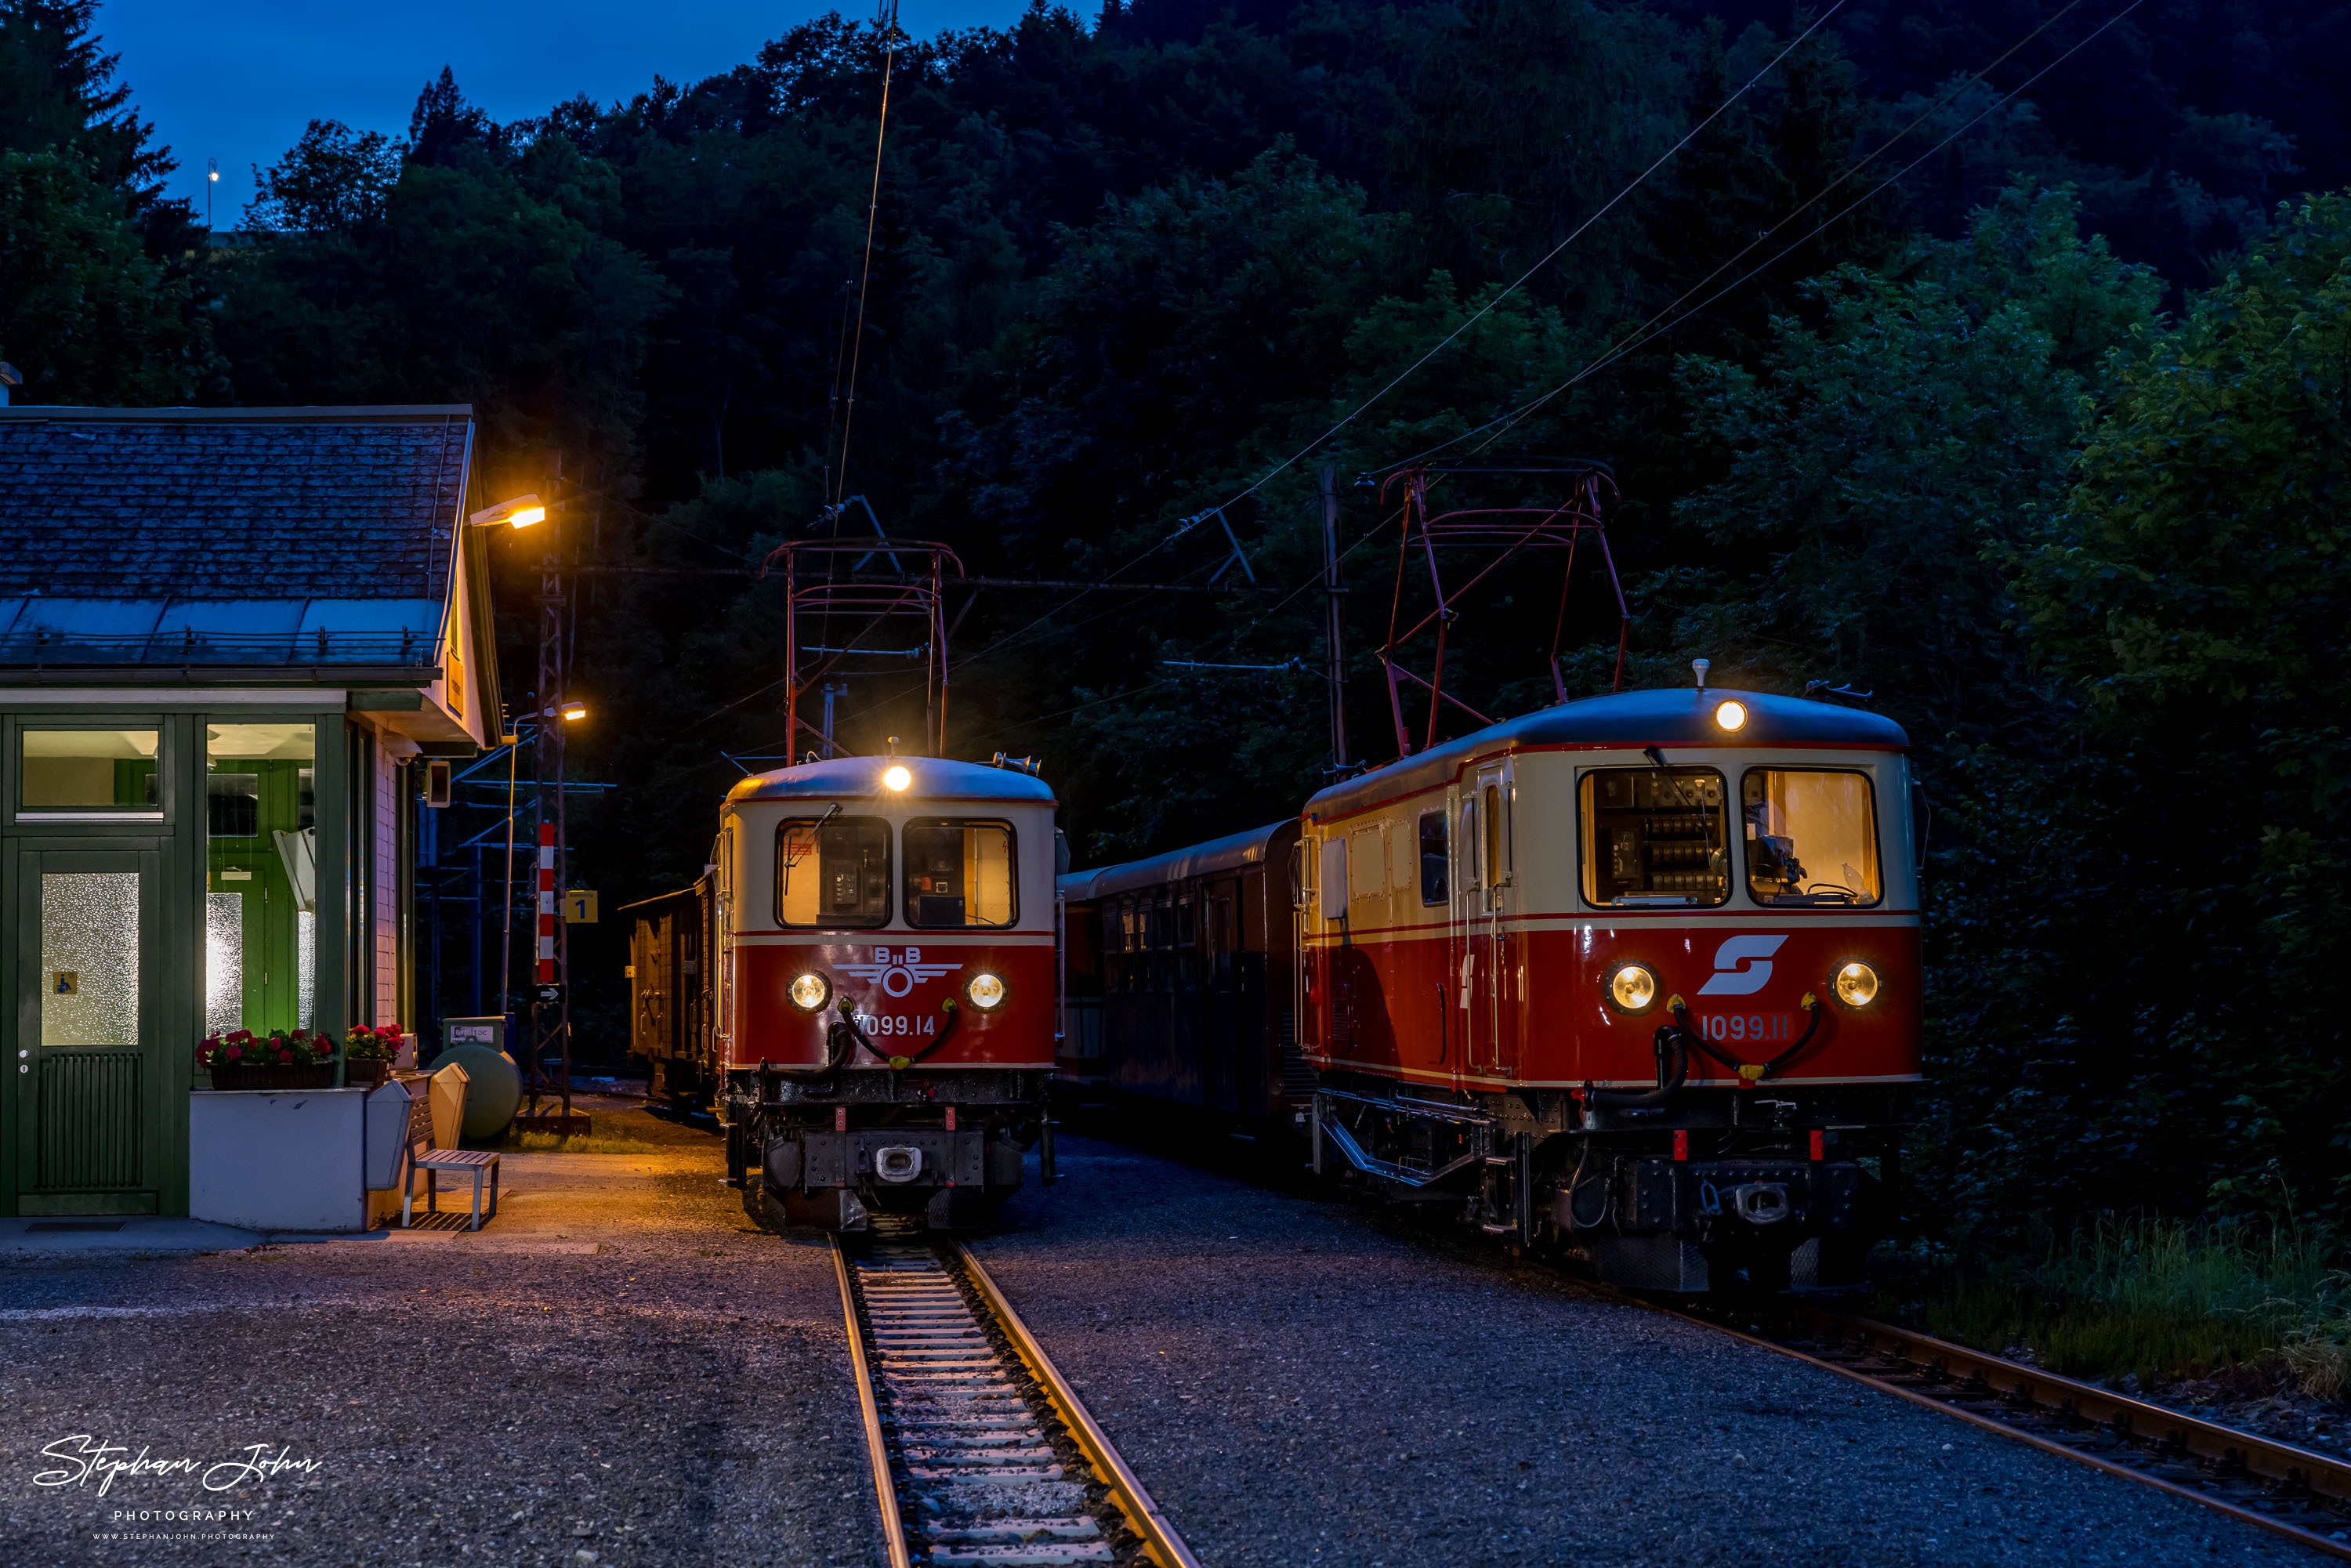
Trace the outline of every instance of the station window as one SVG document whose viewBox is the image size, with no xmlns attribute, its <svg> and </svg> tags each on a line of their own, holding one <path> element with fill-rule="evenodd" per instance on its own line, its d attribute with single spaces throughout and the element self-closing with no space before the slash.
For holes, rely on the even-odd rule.
<svg viewBox="0 0 2351 1568">
<path fill-rule="evenodd" d="M 1448 898 L 1448 853 L 1446 814 L 1441 810 L 1423 813 L 1418 817 L 1419 888 L 1423 905 L 1445 904 Z"/>
<path fill-rule="evenodd" d="M 117 817 L 150 821 L 162 820 L 156 774 L 160 732 L 154 729 L 26 729 L 19 734 L 19 815 L 68 821 Z"/>
<path fill-rule="evenodd" d="M 1012 925 L 1017 915 L 1012 828 L 1005 822 L 914 819 L 903 829 L 907 924 L 922 927 L 998 927 Z"/>
<path fill-rule="evenodd" d="M 776 916 L 779 925 L 856 928 L 881 926 L 890 919 L 891 834 L 889 823 L 882 818 L 841 816 L 827 821 L 820 818 L 788 820 L 778 825 L 776 841 Z"/>
<path fill-rule="evenodd" d="M 1594 905 L 1716 905 L 1727 901 L 1729 890 L 1724 782 L 1718 771 L 1698 768 L 1591 769 L 1583 776 L 1581 789 L 1584 894 Z"/>
<path fill-rule="evenodd" d="M 1858 771 L 1757 768 L 1747 771 L 1742 781 L 1746 871 L 1750 895 L 1759 904 L 1781 905 L 1859 905 L 1877 903 L 1882 894 L 1871 779 Z"/>
</svg>

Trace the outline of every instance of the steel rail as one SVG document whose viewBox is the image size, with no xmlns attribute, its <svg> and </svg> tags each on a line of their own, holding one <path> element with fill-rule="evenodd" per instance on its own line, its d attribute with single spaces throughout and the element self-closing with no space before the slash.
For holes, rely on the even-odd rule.
<svg viewBox="0 0 2351 1568">
<path fill-rule="evenodd" d="M 1103 1483 L 1136 1535 L 1144 1542 L 1144 1552 L 1162 1568 L 1201 1568 L 1173 1525 L 1112 1444 L 985 1268 L 959 1241 L 951 1242 L 953 1252 L 988 1306 L 1009 1342 Z"/>
<path fill-rule="evenodd" d="M 2336 1558 L 2351 1560 L 2351 1542 L 2221 1496 L 2209 1488 L 2170 1479 L 1967 1406 L 1958 1396 L 1980 1388 L 2011 1408 L 2022 1406 L 2083 1424 L 2102 1435 L 2177 1466 L 2186 1460 L 2215 1482 L 2238 1470 L 2273 1491 L 2298 1490 L 2335 1503 L 2351 1537 L 2351 1463 L 2209 1421 L 1917 1332 L 1796 1302 L 1776 1302 L 1769 1311 L 1801 1322 L 1830 1354 L 1816 1354 L 1797 1338 L 1782 1339 L 1734 1326 L 1715 1315 L 1649 1302 L 1659 1310 L 2050 1453 L 2189 1500 Z M 1882 1373 L 1836 1358 L 1835 1353 L 1856 1342 L 1864 1353 L 1893 1364 Z M 1948 1397 L 1904 1385 L 1904 1376 L 1951 1387 Z M 2320 1506 L 2288 1497 L 2289 1505 Z"/>
<path fill-rule="evenodd" d="M 831 1252 L 841 1295 L 852 1363 L 889 1568 L 913 1568 L 873 1387 L 872 1371 L 865 1352 L 864 1336 L 843 1250 L 836 1236 Z"/>
<path fill-rule="evenodd" d="M 1196 1558 L 985 1269 L 958 1242 L 925 1236 L 916 1226 L 884 1218 L 856 1256 L 836 1236 L 833 1254 L 890 1568 L 982 1568 L 988 1564 L 1150 1563 L 1158 1568 L 1200 1568 Z"/>
</svg>

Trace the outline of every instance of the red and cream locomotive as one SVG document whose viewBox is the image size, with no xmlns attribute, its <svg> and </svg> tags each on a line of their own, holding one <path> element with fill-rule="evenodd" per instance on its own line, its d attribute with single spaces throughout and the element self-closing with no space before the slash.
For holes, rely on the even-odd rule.
<svg viewBox="0 0 2351 1568">
<path fill-rule="evenodd" d="M 726 797 L 709 885 L 716 990 L 711 1027 L 717 1109 L 727 1132 L 730 1167 L 755 1214 L 787 1224 L 860 1230 L 873 1211 L 920 1213 L 940 1227 L 987 1220 L 1022 1181 L 1024 1150 L 1050 1134 L 1042 1116 L 1053 1055 L 1055 802 L 1050 788 L 1024 770 L 929 758 L 864 758 L 807 762 L 744 779 Z"/>
<path fill-rule="evenodd" d="M 1319 793 L 1302 814 L 1301 984 L 1307 1055 L 1321 1074 L 1311 1121 L 1317 1166 L 1337 1161 L 1392 1189 L 1460 1191 L 1468 1215 L 1491 1233 L 1572 1247 L 1615 1283 L 1695 1291 L 1740 1281 L 1769 1289 L 1857 1283 L 1865 1253 L 1889 1217 L 1904 1089 L 1919 1079 L 1920 987 L 1912 798 L 1900 728 L 1881 717 L 1827 704 L 1702 688 L 1621 694 L 1559 706 L 1474 734 Z"/>
</svg>

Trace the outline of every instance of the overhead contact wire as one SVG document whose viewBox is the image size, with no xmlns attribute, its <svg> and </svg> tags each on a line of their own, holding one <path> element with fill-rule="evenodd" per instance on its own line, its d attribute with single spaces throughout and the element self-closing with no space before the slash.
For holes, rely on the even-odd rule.
<svg viewBox="0 0 2351 1568">
<path fill-rule="evenodd" d="M 1901 129 L 1854 163 L 1834 181 L 1796 206 L 1775 224 L 1592 361 L 1541 396 L 1408 457 L 1383 465 L 1382 472 L 1409 466 L 1487 432 L 1495 433 L 1472 451 L 1486 451 L 1499 435 L 1562 393 L 1654 338 L 1661 321 L 1667 329 L 1724 297 L 1802 246 L 1802 238 L 1781 250 L 1677 318 L 1674 314 L 1709 284 L 1861 172 L 1920 126 L 2083 4 L 2084 0 L 2071 0 L 1989 63 L 1949 90 Z M 1911 162 L 1821 223 L 1815 235 L 1876 196 L 1926 160 L 2023 91 L 2138 7 L 2145 0 L 2132 0 L 2131 4 Z"/>
</svg>

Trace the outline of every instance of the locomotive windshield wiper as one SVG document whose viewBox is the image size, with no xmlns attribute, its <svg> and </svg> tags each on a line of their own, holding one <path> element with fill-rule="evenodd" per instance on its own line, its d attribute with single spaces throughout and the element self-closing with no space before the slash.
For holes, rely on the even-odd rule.
<svg viewBox="0 0 2351 1568">
<path fill-rule="evenodd" d="M 833 802 L 827 810 L 808 831 L 807 847 L 798 852 L 788 855 L 783 869 L 786 875 L 819 847 L 820 831 L 841 813 L 842 808 L 839 802 Z"/>
</svg>

